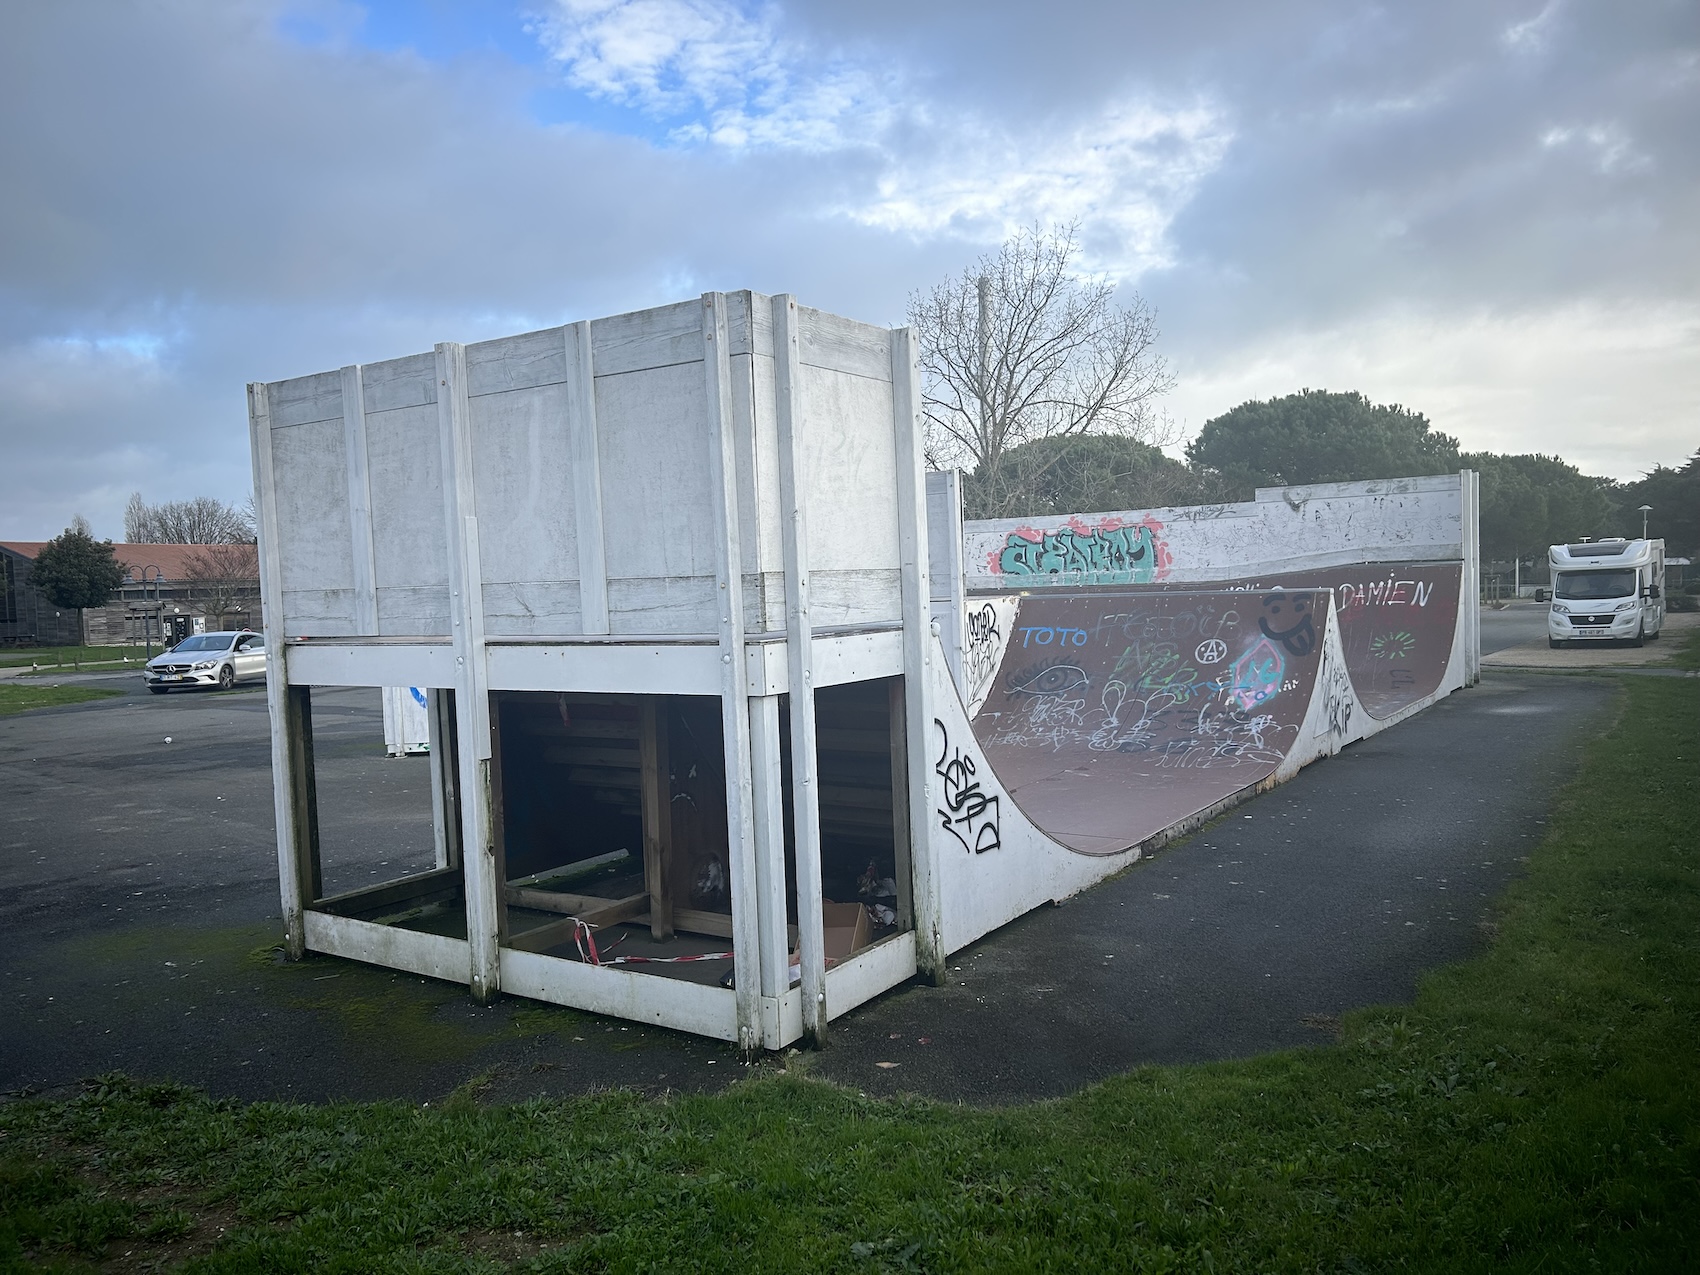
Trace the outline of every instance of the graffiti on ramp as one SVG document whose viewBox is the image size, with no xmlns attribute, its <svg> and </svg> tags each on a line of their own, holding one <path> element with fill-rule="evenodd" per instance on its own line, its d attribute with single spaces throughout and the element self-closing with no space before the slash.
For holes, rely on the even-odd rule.
<svg viewBox="0 0 1700 1275">
<path fill-rule="evenodd" d="M 1116 854 L 1274 772 L 1299 736 L 1321 661 L 1320 616 L 1327 616 L 1327 595 L 1319 592 L 1094 592 L 1025 596 L 1013 620 L 1001 666 L 972 727 L 1005 792 L 1033 822 L 1060 843 L 1086 854 Z"/>
</svg>

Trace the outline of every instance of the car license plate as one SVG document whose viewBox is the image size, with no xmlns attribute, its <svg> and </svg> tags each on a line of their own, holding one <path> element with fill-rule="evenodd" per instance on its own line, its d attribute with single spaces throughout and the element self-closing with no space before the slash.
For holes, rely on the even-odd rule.
<svg viewBox="0 0 1700 1275">
<path fill-rule="evenodd" d="M 160 680 L 169 681 L 178 681 L 182 680 L 182 675 L 174 674 L 167 674 L 162 676 Z"/>
</svg>

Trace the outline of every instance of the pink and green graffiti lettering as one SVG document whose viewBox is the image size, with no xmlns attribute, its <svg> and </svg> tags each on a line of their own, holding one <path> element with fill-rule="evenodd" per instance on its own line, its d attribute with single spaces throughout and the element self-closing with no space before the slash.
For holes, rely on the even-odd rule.
<svg viewBox="0 0 1700 1275">
<path fill-rule="evenodd" d="M 1082 529 L 1064 527 L 1054 531 L 1020 530 L 1011 532 L 998 558 L 998 571 L 1011 576 L 1052 575 L 1065 576 L 1070 583 L 1091 584 L 1122 584 L 1151 582 L 1159 576 L 1159 546 L 1151 525 L 1136 525 Z"/>
</svg>

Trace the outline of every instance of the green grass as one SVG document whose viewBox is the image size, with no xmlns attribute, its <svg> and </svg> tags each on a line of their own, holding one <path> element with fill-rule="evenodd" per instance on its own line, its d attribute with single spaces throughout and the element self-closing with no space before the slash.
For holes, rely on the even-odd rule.
<svg viewBox="0 0 1700 1275">
<path fill-rule="evenodd" d="M 1001 1110 L 966 1109 L 918 1099 L 875 1100 L 796 1074 L 740 1084 L 723 1094 L 652 1100 L 623 1092 L 482 1109 L 476 1081 L 445 1104 L 249 1105 L 108 1077 L 71 1099 L 0 1105 L 0 1262 L 175 1261 L 192 1271 L 1083 1270 L 1688 1270 L 1700 1230 L 1700 683 L 1623 677 L 1624 713 L 1590 751 L 1501 913 L 1498 939 L 1484 956 L 1426 977 L 1414 1004 L 1348 1014 L 1339 1044 L 1227 1064 L 1143 1068 L 1059 1101 Z"/>
<path fill-rule="evenodd" d="M 83 686 L 55 686 L 32 683 L 7 682 L 0 684 L 0 716 L 7 716 L 38 708 L 55 707 L 122 695 L 123 691 Z"/>
<path fill-rule="evenodd" d="M 0 648 L 0 667 L 28 667 L 33 665 L 73 667 L 76 662 L 131 660 L 144 661 L 148 651 L 142 646 L 59 646 L 32 648 Z M 158 654 L 162 648 L 157 641 L 153 647 L 153 653 Z"/>
<path fill-rule="evenodd" d="M 1694 629 L 1686 632 L 1672 659 L 1672 663 L 1678 667 L 1688 669 L 1700 669 L 1700 629 Z"/>
</svg>

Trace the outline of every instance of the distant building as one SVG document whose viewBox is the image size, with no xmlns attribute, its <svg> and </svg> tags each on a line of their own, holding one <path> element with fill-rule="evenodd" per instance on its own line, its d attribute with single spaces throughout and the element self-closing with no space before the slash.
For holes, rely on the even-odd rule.
<svg viewBox="0 0 1700 1275">
<path fill-rule="evenodd" d="M 55 607 L 31 582 L 34 560 L 47 542 L 0 542 L 0 645 L 70 645 L 83 641 L 95 645 L 159 643 L 163 635 L 229 628 L 260 628 L 259 582 L 255 546 L 250 545 L 113 544 L 114 556 L 127 572 L 114 599 L 105 606 L 85 611 L 83 632 L 79 636 L 77 611 Z"/>
</svg>

